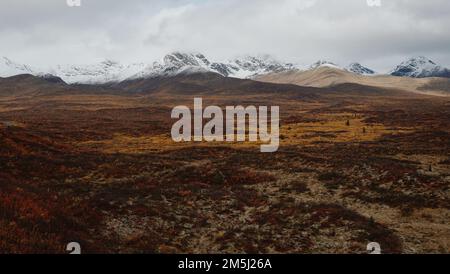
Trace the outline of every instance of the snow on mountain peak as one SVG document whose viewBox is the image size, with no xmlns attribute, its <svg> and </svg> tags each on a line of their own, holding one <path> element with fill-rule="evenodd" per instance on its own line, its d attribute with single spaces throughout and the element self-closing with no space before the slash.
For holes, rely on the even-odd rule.
<svg viewBox="0 0 450 274">
<path fill-rule="evenodd" d="M 110 60 L 106 60 L 96 64 L 82 65 L 60 65 L 50 70 L 50 74 L 58 76 L 68 83 L 99 84 L 122 81 L 143 70 L 147 65 L 143 63 L 135 63 L 127 65 L 123 65 L 118 62 Z"/>
<path fill-rule="evenodd" d="M 396 76 L 411 77 L 417 78 L 432 77 L 450 77 L 450 70 L 441 66 L 437 64 L 431 60 L 423 56 L 418 56 L 420 57 L 415 57 L 403 62 L 391 71 L 390 75 Z"/>
<path fill-rule="evenodd" d="M 208 59 L 203 55 L 199 53 L 189 53 L 175 52 L 165 56 L 163 59 L 163 65 L 169 67 L 181 68 L 189 66 L 198 67 L 206 67 L 210 65 L 210 63 Z"/>
<path fill-rule="evenodd" d="M 232 72 L 232 76 L 240 78 L 247 78 L 259 75 L 271 73 L 276 73 L 285 71 L 289 70 L 298 69 L 295 65 L 291 63 L 284 63 L 279 61 L 275 59 L 269 55 L 249 56 L 248 55 L 243 57 L 235 59 L 229 62 Z"/>
<path fill-rule="evenodd" d="M 41 77 L 48 77 L 52 75 L 61 79 L 70 84 L 78 83 L 83 84 L 99 84 L 119 82 L 129 79 L 164 77 L 169 77 L 181 74 L 187 74 L 213 72 L 225 77 L 250 78 L 260 75 L 295 70 L 303 70 L 304 67 L 294 64 L 281 62 L 268 55 L 252 56 L 248 55 L 223 62 L 212 61 L 202 54 L 198 53 L 173 52 L 166 55 L 158 62 L 152 64 L 140 63 L 123 64 L 113 60 L 105 60 L 98 63 L 86 65 L 61 65 L 45 70 L 17 63 L 5 57 L 0 57 L 0 77 L 8 77 L 21 74 L 30 74 Z M 450 77 L 450 70 L 439 65 L 425 57 L 421 56 L 404 61 L 389 74 L 396 76 L 421 77 Z M 312 70 L 322 67 L 326 67 L 343 70 L 362 75 L 374 75 L 374 71 L 357 63 L 352 63 L 347 67 L 343 68 L 328 60 L 319 60 L 308 68 Z"/>
<path fill-rule="evenodd" d="M 319 60 L 310 66 L 311 71 L 312 70 L 322 67 L 327 67 L 339 69 L 343 69 L 334 63 L 326 60 Z"/>
<path fill-rule="evenodd" d="M 160 77 L 165 77 L 174 76 L 182 73 L 183 74 L 205 72 L 212 70 L 210 67 L 211 63 L 203 54 L 197 53 L 192 53 L 174 52 L 164 56 L 160 62 L 155 62 L 144 69 L 127 78 L 130 79 L 151 78 Z"/>
<path fill-rule="evenodd" d="M 8 77 L 17 75 L 22 74 L 33 74 L 37 73 L 34 69 L 26 65 L 19 64 L 12 61 L 6 57 L 1 57 L 0 60 L 0 77 Z"/>
<path fill-rule="evenodd" d="M 258 75 L 289 70 L 294 68 L 294 65 L 279 62 L 267 55 L 261 56 L 246 56 L 223 62 L 216 62 L 212 61 L 200 53 L 189 53 L 175 52 L 165 56 L 161 62 L 156 62 L 145 70 L 130 78 L 149 78 L 163 76 L 172 76 L 181 73 L 185 74 L 187 73 L 212 72 L 217 73 L 225 77 L 248 78 Z"/>
<path fill-rule="evenodd" d="M 372 70 L 364 66 L 363 66 L 359 63 L 352 63 L 346 67 L 345 68 L 338 65 L 330 61 L 324 60 L 320 60 L 312 64 L 309 68 L 309 70 L 313 70 L 324 67 L 330 68 L 347 71 L 355 74 L 362 75 L 372 75 L 376 72 Z"/>
<path fill-rule="evenodd" d="M 375 74 L 375 71 L 372 70 L 364 66 L 363 66 L 359 63 L 352 63 L 345 69 L 348 71 L 356 74 L 363 75 L 371 75 Z"/>
</svg>

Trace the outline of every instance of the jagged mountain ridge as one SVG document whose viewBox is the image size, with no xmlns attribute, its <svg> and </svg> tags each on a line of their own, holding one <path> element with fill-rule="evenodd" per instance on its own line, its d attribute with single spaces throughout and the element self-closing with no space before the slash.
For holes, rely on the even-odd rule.
<svg viewBox="0 0 450 274">
<path fill-rule="evenodd" d="M 292 64 L 279 62 L 269 56 L 246 56 L 225 62 L 215 62 L 211 61 L 202 54 L 198 53 L 187 53 L 175 52 L 165 56 L 161 61 L 150 64 L 140 63 L 136 63 L 124 65 L 114 61 L 108 60 L 96 64 L 86 65 L 61 65 L 48 69 L 38 69 L 23 65 L 17 64 L 6 58 L 4 62 L 0 62 L 0 77 L 8 77 L 21 74 L 31 74 L 36 76 L 53 75 L 62 79 L 66 82 L 70 84 L 78 83 L 83 84 L 100 84 L 124 81 L 130 79 L 160 77 L 168 77 L 180 74 L 185 74 L 207 72 L 212 72 L 217 73 L 225 77 L 250 78 L 257 75 L 276 72 L 280 72 L 297 68 Z"/>
<path fill-rule="evenodd" d="M 353 63 L 346 67 L 341 67 L 330 61 L 320 60 L 308 67 L 304 67 L 296 64 L 280 62 L 267 55 L 255 56 L 245 56 L 224 62 L 214 62 L 201 53 L 189 53 L 175 52 L 165 56 L 161 61 L 150 64 L 142 63 L 134 63 L 125 65 L 115 61 L 107 60 L 97 64 L 85 65 L 62 65 L 46 70 L 16 63 L 5 57 L 0 58 L 0 77 L 8 77 L 21 74 L 29 74 L 41 77 L 49 78 L 53 76 L 71 84 L 94 84 L 117 83 L 128 80 L 147 78 L 170 77 L 182 74 L 187 74 L 211 72 L 216 73 L 224 77 L 232 77 L 246 79 L 268 74 L 290 71 L 297 71 L 314 70 L 324 67 L 332 68 L 350 72 L 354 74 L 368 76 L 376 74 L 374 70 L 368 68 L 358 63 Z M 416 57 L 403 62 L 388 74 L 396 76 L 420 78 L 427 77 L 450 77 L 450 71 L 424 57 Z"/>
<path fill-rule="evenodd" d="M 250 78 L 257 75 L 276 72 L 280 72 L 293 69 L 296 67 L 292 64 L 279 62 L 268 56 L 261 56 L 257 57 L 251 56 L 246 56 L 225 62 L 212 62 L 202 54 L 198 53 L 184 53 L 176 52 L 171 54 L 166 55 L 161 62 L 156 62 L 151 66 L 131 77 L 131 79 L 167 76 L 172 76 L 180 74 L 185 74 L 203 72 L 215 72 L 225 77 L 246 78 Z"/>
</svg>

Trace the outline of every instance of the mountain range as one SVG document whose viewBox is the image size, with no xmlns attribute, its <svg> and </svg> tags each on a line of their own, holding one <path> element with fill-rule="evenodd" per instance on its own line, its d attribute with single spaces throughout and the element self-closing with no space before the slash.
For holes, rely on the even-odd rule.
<svg viewBox="0 0 450 274">
<path fill-rule="evenodd" d="M 288 72 L 302 72 L 313 71 L 325 67 L 365 76 L 378 75 L 375 71 L 358 63 L 352 63 L 346 67 L 342 67 L 330 61 L 320 60 L 308 67 L 301 66 L 297 64 L 280 62 L 268 55 L 254 56 L 245 56 L 224 62 L 214 62 L 201 53 L 189 53 L 175 52 L 165 56 L 161 61 L 150 64 L 142 63 L 123 64 L 114 61 L 108 60 L 95 64 L 81 66 L 77 65 L 59 65 L 49 69 L 44 69 L 17 63 L 5 57 L 0 58 L 0 77 L 8 77 L 23 74 L 29 74 L 57 81 L 61 79 L 68 84 L 94 84 L 117 83 L 139 79 L 157 78 L 210 72 L 218 74 L 224 77 L 229 77 L 245 79 L 250 79 L 270 74 Z M 419 78 L 432 77 L 443 77 L 450 78 L 450 70 L 439 65 L 425 57 L 415 57 L 403 62 L 390 71 L 388 75 L 395 76 Z"/>
</svg>

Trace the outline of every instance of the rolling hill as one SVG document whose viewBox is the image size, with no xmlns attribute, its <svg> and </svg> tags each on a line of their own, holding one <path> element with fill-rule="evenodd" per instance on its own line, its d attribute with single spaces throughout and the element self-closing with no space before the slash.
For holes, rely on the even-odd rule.
<svg viewBox="0 0 450 274">
<path fill-rule="evenodd" d="M 449 79 L 432 77 L 433 78 L 421 78 L 399 77 L 387 75 L 380 75 L 368 76 L 355 74 L 338 68 L 322 66 L 316 69 L 304 71 L 291 71 L 279 73 L 275 73 L 261 76 L 254 78 L 258 81 L 274 83 L 293 84 L 302 86 L 321 87 L 331 87 L 342 84 L 351 83 L 367 86 L 400 90 L 418 93 L 424 93 L 432 95 L 445 95 L 448 93 L 448 89 L 440 89 L 439 86 L 434 85 L 433 89 L 427 87 L 430 83 L 435 82 L 447 81 Z"/>
</svg>

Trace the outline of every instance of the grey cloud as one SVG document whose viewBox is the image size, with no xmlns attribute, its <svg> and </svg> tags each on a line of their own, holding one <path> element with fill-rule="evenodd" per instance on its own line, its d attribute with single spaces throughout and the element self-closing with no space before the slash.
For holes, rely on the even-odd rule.
<svg viewBox="0 0 450 274">
<path fill-rule="evenodd" d="M 0 54 L 16 60 L 41 66 L 59 63 L 91 63 L 107 58 L 122 61 L 152 61 L 173 50 L 201 51 L 215 59 L 228 59 L 240 54 L 258 54 L 267 53 L 284 60 L 305 63 L 310 63 L 320 58 L 326 58 L 344 65 L 353 61 L 359 61 L 378 70 L 386 70 L 409 56 L 424 55 L 450 67 L 450 38 L 447 29 L 450 24 L 450 2 L 446 0 L 382 0 L 382 7 L 368 7 L 365 0 L 201 0 L 128 0 L 82 0 L 81 8 L 69 8 L 64 0 L 2 0 L 0 4 Z"/>
</svg>

